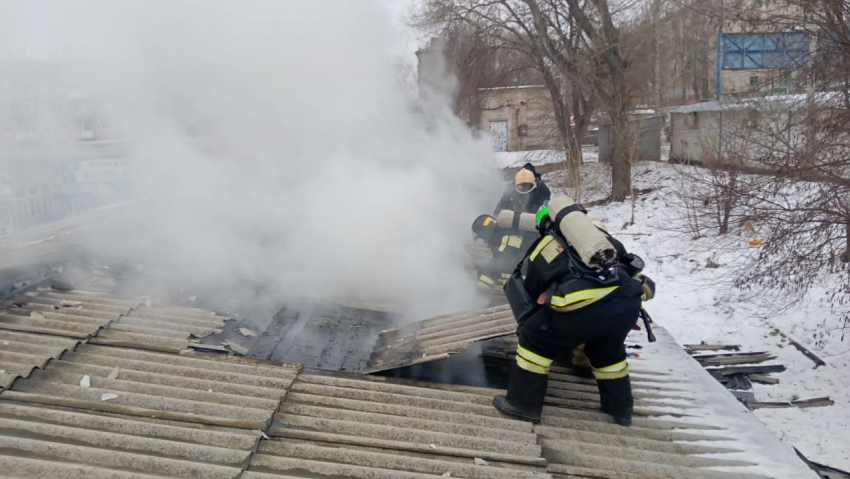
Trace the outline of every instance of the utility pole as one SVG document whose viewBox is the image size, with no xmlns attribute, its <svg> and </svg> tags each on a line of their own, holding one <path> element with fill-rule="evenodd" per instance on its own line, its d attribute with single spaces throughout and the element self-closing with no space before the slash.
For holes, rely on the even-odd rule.
<svg viewBox="0 0 850 479">
<path fill-rule="evenodd" d="M 662 98 L 662 89 L 661 66 L 660 54 L 661 56 L 660 24 L 662 0 L 654 0 L 652 13 L 653 17 L 654 31 L 654 49 L 655 57 L 654 72 L 655 80 L 654 84 L 655 90 L 655 105 L 657 114 L 661 114 Z"/>
<path fill-rule="evenodd" d="M 718 149 L 718 161 L 722 161 L 723 153 L 723 117 L 722 94 L 722 69 L 724 58 L 723 38 L 724 18 L 724 1 L 720 0 L 720 25 L 718 30 L 717 43 L 717 50 L 715 95 L 718 106 L 719 114 Z"/>
</svg>

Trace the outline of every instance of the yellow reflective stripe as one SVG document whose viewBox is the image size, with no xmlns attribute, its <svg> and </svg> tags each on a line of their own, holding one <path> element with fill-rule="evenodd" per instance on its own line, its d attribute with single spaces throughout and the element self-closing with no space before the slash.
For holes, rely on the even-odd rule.
<svg viewBox="0 0 850 479">
<path fill-rule="evenodd" d="M 546 246 L 554 240 L 554 236 L 548 235 L 542 240 L 537 245 L 532 253 L 529 257 L 531 261 L 534 261 L 535 259 Z"/>
<path fill-rule="evenodd" d="M 593 375 L 597 379 L 617 379 L 625 377 L 629 375 L 629 369 L 627 359 L 609 366 L 601 368 L 592 368 Z"/>
<path fill-rule="evenodd" d="M 595 370 L 605 372 L 613 372 L 620 371 L 628 367 L 628 363 L 626 359 L 619 362 L 605 367 L 599 368 L 594 368 Z"/>
<path fill-rule="evenodd" d="M 483 283 L 489 286 L 493 286 L 495 283 L 495 281 L 487 276 L 482 274 L 479 278 L 479 282 Z"/>
<path fill-rule="evenodd" d="M 528 361 L 518 355 L 517 354 L 516 359 L 517 365 L 521 368 L 527 371 L 538 374 L 548 374 L 550 368 L 546 367 L 540 366 L 534 363 Z"/>
<path fill-rule="evenodd" d="M 600 299 L 616 289 L 619 286 L 612 286 L 614 287 L 600 288 L 596 289 L 582 290 L 562 296 L 553 296 L 550 302 L 553 307 L 564 307 L 582 301 L 593 299 Z"/>
<path fill-rule="evenodd" d="M 517 347 L 517 356 L 543 367 L 547 368 L 552 365 L 553 360 L 544 357 L 530 351 L 519 345 Z"/>
<path fill-rule="evenodd" d="M 506 235 L 502 237 L 501 243 L 499 248 L 499 252 L 503 252 L 509 247 L 517 248 L 517 249 L 521 248 L 522 244 L 522 237 L 514 235 Z"/>
</svg>

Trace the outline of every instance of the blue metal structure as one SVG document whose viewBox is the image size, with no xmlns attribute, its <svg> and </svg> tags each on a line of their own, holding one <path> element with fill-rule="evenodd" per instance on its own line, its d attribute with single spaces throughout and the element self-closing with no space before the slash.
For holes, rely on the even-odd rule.
<svg viewBox="0 0 850 479">
<path fill-rule="evenodd" d="M 723 60 L 722 68 L 726 70 L 771 69 L 800 67 L 805 65 L 810 51 L 808 34 L 804 32 L 752 33 L 743 33 L 725 34 L 721 32 L 719 38 L 719 54 Z"/>
<path fill-rule="evenodd" d="M 715 93 L 715 97 L 716 101 L 720 102 L 721 98 L 722 90 L 722 62 L 719 60 L 723 58 L 723 42 L 724 34 L 722 29 L 718 30 L 717 47 L 717 53 L 716 72 Z"/>
</svg>

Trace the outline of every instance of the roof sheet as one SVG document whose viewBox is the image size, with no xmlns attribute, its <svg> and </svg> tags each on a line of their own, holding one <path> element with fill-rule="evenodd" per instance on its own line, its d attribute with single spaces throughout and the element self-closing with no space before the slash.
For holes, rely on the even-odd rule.
<svg viewBox="0 0 850 479">
<path fill-rule="evenodd" d="M 229 318 L 216 315 L 212 312 L 191 308 L 160 308 L 143 305 L 111 322 L 91 340 L 92 343 L 114 345 L 169 352 L 178 352 L 185 349 L 198 338 L 202 338 L 222 331 L 225 323 Z"/>
<path fill-rule="evenodd" d="M 198 338 L 221 332 L 225 322 L 231 318 L 219 316 L 212 312 L 193 308 L 152 306 L 149 300 L 121 298 L 104 293 L 74 290 L 42 289 L 18 295 L 0 304 L 0 329 L 46 334 L 82 339 L 92 337 L 90 343 L 123 346 L 166 352 L 178 352 L 187 348 Z"/>
<path fill-rule="evenodd" d="M 17 376 L 28 377 L 33 368 L 39 367 L 43 368 L 49 359 L 59 357 L 65 350 L 73 348 L 77 344 L 77 340 L 59 337 L 1 330 L 0 331 L 0 369 L 0 389 L 9 387 Z"/>
<path fill-rule="evenodd" d="M 493 390 L 476 390 L 472 393 L 462 386 L 431 387 L 427 385 L 375 377 L 310 372 L 299 375 L 269 431 L 272 441 L 262 443 L 248 471 L 262 467 L 275 474 L 302 473 L 336 477 L 403 478 L 419 478 L 441 476 L 479 478 L 546 478 L 541 448 L 530 424 L 502 417 L 491 405 Z M 476 459 L 488 461 L 489 467 L 476 465 Z"/>
<path fill-rule="evenodd" d="M 234 478 L 238 476 L 259 440 L 259 434 L 254 431 L 211 427 L 198 428 L 188 423 L 109 414 L 77 408 L 71 409 L 5 399 L 5 393 L 0 400 L 0 469 L 9 476 L 23 478 L 116 479 L 146 477 L 181 477 Z"/>
<path fill-rule="evenodd" d="M 179 420 L 187 422 L 254 429 L 262 429 L 271 418 L 279 402 L 297 373 L 297 366 L 259 365 L 224 356 L 193 357 L 87 344 L 81 344 L 75 350 L 66 352 L 57 360 L 51 360 L 44 369 L 34 370 L 28 378 L 16 381 L 1 397 L 21 401 L 140 416 Z M 90 387 L 81 386 L 81 381 L 85 375 L 90 376 Z M 113 399 L 103 400 L 105 394 L 117 395 Z"/>
<path fill-rule="evenodd" d="M 495 307 L 440 316 L 426 320 L 413 323 L 400 328 L 382 331 L 367 365 L 366 372 L 377 372 L 415 364 L 447 358 L 451 354 L 461 352 L 474 342 L 515 333 L 517 326 L 509 305 L 501 305 Z"/>
<path fill-rule="evenodd" d="M 121 315 L 126 314 L 140 302 L 138 301 L 117 299 L 105 296 L 84 296 L 47 289 L 22 294 L 0 303 L 0 329 L 37 333 L 84 339 L 94 334 L 111 321 L 117 320 Z"/>
</svg>

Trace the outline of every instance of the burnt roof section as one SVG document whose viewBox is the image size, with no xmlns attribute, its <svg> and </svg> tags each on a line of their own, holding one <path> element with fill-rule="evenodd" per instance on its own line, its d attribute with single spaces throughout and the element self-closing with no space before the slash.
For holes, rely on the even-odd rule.
<svg viewBox="0 0 850 479">
<path fill-rule="evenodd" d="M 203 344 L 213 346 L 226 344 L 233 350 L 252 358 L 275 361 L 300 363 L 307 367 L 331 370 L 364 371 L 373 344 L 381 331 L 394 323 L 387 306 L 361 302 L 333 303 L 315 303 L 305 302 L 301 304 L 290 304 L 278 311 L 271 307 L 256 311 L 251 311 L 239 320 L 228 322 L 223 331 L 211 335 L 201 340 Z"/>
<path fill-rule="evenodd" d="M 461 352 L 477 341 L 508 335 L 515 333 L 517 325 L 509 306 L 501 305 L 495 307 L 479 310 L 473 310 L 441 316 L 409 324 L 400 328 L 382 331 L 367 364 L 366 372 L 378 372 L 416 364 L 444 359 L 450 355 Z"/>
</svg>

